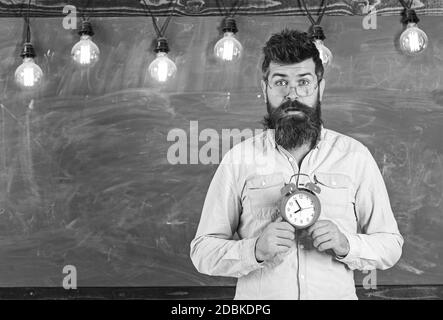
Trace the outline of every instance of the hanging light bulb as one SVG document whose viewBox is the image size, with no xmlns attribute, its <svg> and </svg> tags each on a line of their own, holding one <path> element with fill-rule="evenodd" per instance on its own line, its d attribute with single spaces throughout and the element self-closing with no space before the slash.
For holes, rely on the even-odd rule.
<svg viewBox="0 0 443 320">
<path fill-rule="evenodd" d="M 91 39 L 94 34 L 91 23 L 87 20 L 83 20 L 79 33 L 80 37 L 80 41 L 75 44 L 71 50 L 71 54 L 74 61 L 78 64 L 82 66 L 88 67 L 94 65 L 99 59 L 100 51 L 98 47 Z"/>
<path fill-rule="evenodd" d="M 404 53 L 408 55 L 413 56 L 417 55 L 423 52 L 426 48 L 428 44 L 428 38 L 425 32 L 418 28 L 417 24 L 419 20 L 414 10 L 412 9 L 405 9 L 403 18 L 402 22 L 407 25 L 406 28 L 400 36 L 399 42 L 400 46 L 400 50 Z"/>
<path fill-rule="evenodd" d="M 153 79 L 159 82 L 163 83 L 175 77 L 177 70 L 175 63 L 169 58 L 167 54 L 169 51 L 167 40 L 162 37 L 157 39 L 157 46 L 155 50 L 157 57 L 150 64 L 148 68 L 149 73 Z"/>
<path fill-rule="evenodd" d="M 313 25 L 311 28 L 310 33 L 316 47 L 319 52 L 320 57 L 322 61 L 324 69 L 326 70 L 332 63 L 333 56 L 330 50 L 325 46 L 323 40 L 324 42 L 325 37 L 322 29 L 321 26 L 317 25 Z"/>
<path fill-rule="evenodd" d="M 331 52 L 324 44 L 322 40 L 318 39 L 317 38 L 314 42 L 316 46 L 323 64 L 323 65 L 326 70 L 331 64 L 333 56 Z"/>
<path fill-rule="evenodd" d="M 27 41 L 24 45 L 23 50 L 20 56 L 23 58 L 23 63 L 16 69 L 15 74 L 15 80 L 18 85 L 23 88 L 32 88 L 38 85 L 43 76 L 43 72 L 41 68 L 34 62 L 35 52 L 31 43 Z"/>
<path fill-rule="evenodd" d="M 216 57 L 224 61 L 230 62 L 231 61 L 236 61 L 240 59 L 243 49 L 241 44 L 234 36 L 238 31 L 235 20 L 232 18 L 228 17 L 223 20 L 222 29 L 224 33 L 224 37 L 218 41 L 214 47 L 214 53 Z"/>
</svg>

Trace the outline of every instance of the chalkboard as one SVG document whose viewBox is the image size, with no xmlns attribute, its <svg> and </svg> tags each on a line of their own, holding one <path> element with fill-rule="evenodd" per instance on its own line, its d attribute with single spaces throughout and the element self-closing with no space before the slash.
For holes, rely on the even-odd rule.
<svg viewBox="0 0 443 320">
<path fill-rule="evenodd" d="M 45 81 L 38 91 L 22 93 L 13 83 L 13 73 L 19 62 L 23 24 L 21 19 L 1 19 L 0 52 L 0 287 L 61 286 L 64 266 L 73 264 L 77 268 L 78 286 L 227 286 L 235 284 L 235 279 L 200 275 L 189 260 L 189 244 L 195 234 L 206 192 L 217 164 L 190 163 L 191 154 L 200 150 L 206 141 L 187 149 L 188 164 L 171 164 L 166 157 L 173 141 L 168 141 L 168 134 L 175 129 L 184 133 L 191 140 L 191 123 L 198 121 L 198 134 L 208 127 L 221 134 L 223 129 L 259 129 L 265 110 L 259 87 L 262 45 L 271 34 L 287 26 L 307 30 L 308 20 L 303 17 L 242 17 L 238 19 L 239 37 L 245 48 L 243 59 L 236 66 L 223 66 L 212 57 L 212 48 L 219 36 L 217 28 L 220 19 L 212 17 L 182 17 L 173 19 L 168 30 L 171 53 L 179 70 L 176 79 L 166 86 L 158 87 L 147 76 L 146 69 L 153 56 L 150 45 L 154 36 L 149 18 L 97 18 L 92 20 L 96 34 L 93 38 L 102 50 L 101 59 L 92 71 L 79 70 L 70 62 L 69 51 L 78 38 L 74 30 L 63 30 L 61 19 L 32 19 L 33 38 L 38 56 L 36 60 L 45 72 Z M 401 28 L 399 17 L 379 17 L 376 30 L 363 30 L 361 17 L 325 17 L 323 22 L 328 45 L 335 55 L 334 63 L 326 74 L 327 85 L 323 103 L 325 126 L 356 138 L 368 146 L 375 157 L 385 179 L 394 212 L 405 241 L 403 257 L 392 270 L 377 273 L 378 284 L 443 284 L 443 144 L 441 140 L 443 129 L 443 21 L 437 17 L 427 17 L 419 23 L 431 39 L 430 46 L 423 56 L 415 59 L 404 57 L 397 52 L 394 40 Z M 222 156 L 221 143 L 212 147 Z"/>
</svg>

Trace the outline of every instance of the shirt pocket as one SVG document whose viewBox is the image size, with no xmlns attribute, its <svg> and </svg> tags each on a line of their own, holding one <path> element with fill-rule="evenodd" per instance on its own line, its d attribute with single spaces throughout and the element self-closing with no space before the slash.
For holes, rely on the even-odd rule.
<svg viewBox="0 0 443 320">
<path fill-rule="evenodd" d="M 315 181 L 321 189 L 321 191 L 318 195 L 320 199 L 322 210 L 321 215 L 326 218 L 331 217 L 335 218 L 339 217 L 344 218 L 350 209 L 352 203 L 351 198 L 352 182 L 351 178 L 347 175 L 339 173 L 326 173 L 318 172 L 313 175 Z"/>
<path fill-rule="evenodd" d="M 246 198 L 250 205 L 250 210 L 255 219 L 272 220 L 278 216 L 278 208 L 281 198 L 281 189 L 284 185 L 285 181 L 282 172 L 277 174 L 255 176 L 246 181 Z"/>
</svg>

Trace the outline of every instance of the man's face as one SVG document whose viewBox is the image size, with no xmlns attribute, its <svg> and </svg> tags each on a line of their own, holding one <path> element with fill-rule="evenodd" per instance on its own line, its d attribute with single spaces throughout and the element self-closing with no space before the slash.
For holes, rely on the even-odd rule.
<svg viewBox="0 0 443 320">
<path fill-rule="evenodd" d="M 267 79 L 267 82 L 262 81 L 262 88 L 266 101 L 268 114 L 264 120 L 265 127 L 271 129 L 275 129 L 276 142 L 288 150 L 296 148 L 309 142 L 313 147 L 319 136 L 321 128 L 321 116 L 320 103 L 324 88 L 324 80 L 318 81 L 315 71 L 315 65 L 312 58 L 299 63 L 287 65 L 282 65 L 271 62 Z"/>
<path fill-rule="evenodd" d="M 324 88 L 324 80 L 320 81 L 318 86 L 312 95 L 305 97 L 299 97 L 295 91 L 295 87 L 308 82 L 317 83 L 318 79 L 315 73 L 315 64 L 312 58 L 302 61 L 303 62 L 287 65 L 283 65 L 271 62 L 269 68 L 269 73 L 267 79 L 267 83 L 262 80 L 262 90 L 267 102 L 268 108 L 268 113 L 277 108 L 283 103 L 288 100 L 296 100 L 311 108 L 315 107 L 322 97 Z M 274 84 L 281 84 L 283 83 L 287 83 L 289 88 L 289 92 L 286 96 L 280 92 Z"/>
</svg>

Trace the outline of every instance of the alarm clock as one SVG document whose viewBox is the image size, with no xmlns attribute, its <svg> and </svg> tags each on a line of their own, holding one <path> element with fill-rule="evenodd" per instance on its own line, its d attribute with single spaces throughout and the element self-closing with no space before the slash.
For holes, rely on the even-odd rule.
<svg viewBox="0 0 443 320">
<path fill-rule="evenodd" d="M 305 184 L 303 188 L 299 188 L 293 183 L 286 184 L 281 190 L 282 198 L 280 204 L 280 213 L 285 221 L 289 223 L 297 229 L 304 229 L 314 224 L 319 218 L 321 211 L 320 201 L 316 193 L 320 193 L 321 188 L 311 182 Z"/>
</svg>

